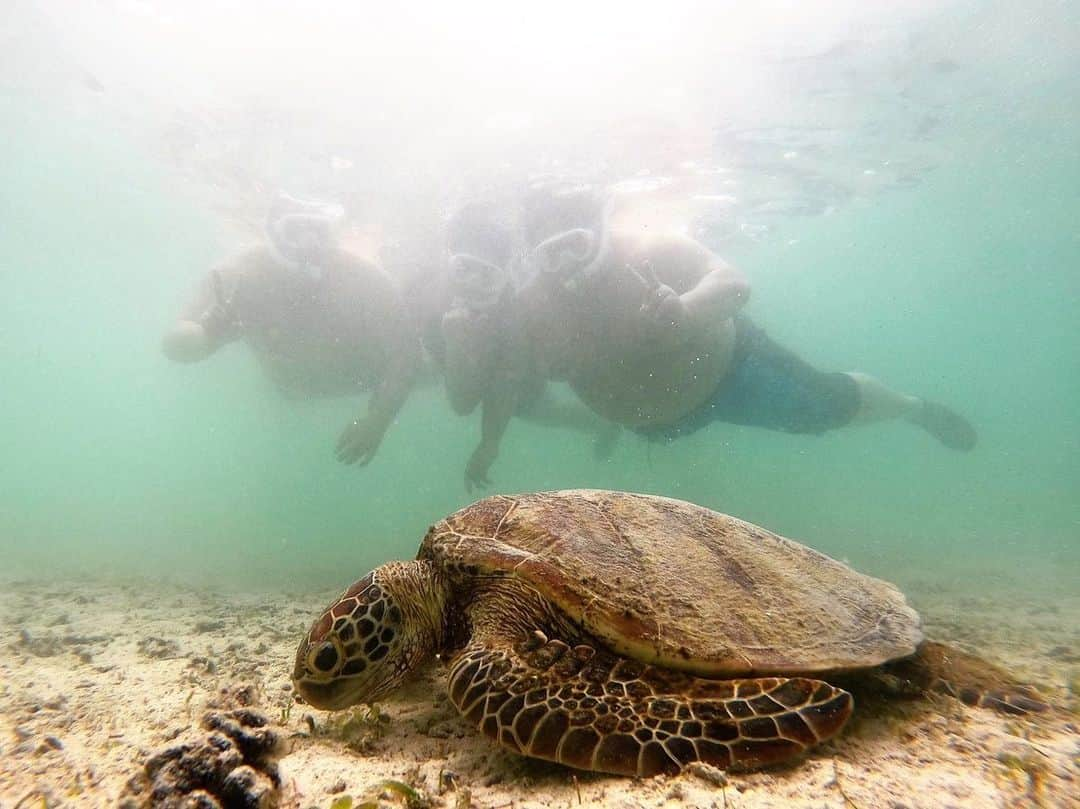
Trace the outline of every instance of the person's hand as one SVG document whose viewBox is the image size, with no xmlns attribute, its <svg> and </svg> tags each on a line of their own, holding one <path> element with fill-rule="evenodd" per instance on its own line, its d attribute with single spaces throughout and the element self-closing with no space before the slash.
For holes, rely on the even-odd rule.
<svg viewBox="0 0 1080 809">
<path fill-rule="evenodd" d="M 467 464 L 464 477 L 466 491 L 471 494 L 475 490 L 481 490 L 490 486 L 492 482 L 487 476 L 489 470 L 497 455 L 497 449 L 481 442 L 473 452 Z"/>
<path fill-rule="evenodd" d="M 226 294 L 220 272 L 214 271 L 211 276 L 211 280 L 214 297 L 214 301 L 200 317 L 199 322 L 207 338 L 215 344 L 226 342 L 238 336 L 240 331 L 240 324 L 238 320 L 235 303 L 236 293 Z"/>
<path fill-rule="evenodd" d="M 680 336 L 689 324 L 690 316 L 685 303 L 679 294 L 669 286 L 661 282 L 647 263 L 635 272 L 645 287 L 645 298 L 639 310 L 660 328 L 662 332 L 674 338 Z"/>
<path fill-rule="evenodd" d="M 470 309 L 485 310 L 496 306 L 503 297 L 509 284 L 509 275 L 506 269 L 498 265 L 468 254 L 458 254 L 450 258 L 450 276 L 451 288 L 456 299 Z"/>
<path fill-rule="evenodd" d="M 239 328 L 231 311 L 220 304 L 215 302 L 203 314 L 198 321 L 201 326 L 206 337 L 212 344 L 225 343 L 238 336 Z"/>
<path fill-rule="evenodd" d="M 468 332 L 468 312 L 463 308 L 455 306 L 443 314 L 440 325 L 440 329 L 444 340 L 449 344 L 461 345 Z"/>
<path fill-rule="evenodd" d="M 687 323 L 688 313 L 685 304 L 679 295 L 670 286 L 659 284 L 651 290 L 641 308 L 642 311 L 651 316 L 656 323 L 663 328 L 679 329 Z"/>
<path fill-rule="evenodd" d="M 487 327 L 489 318 L 484 314 L 472 311 L 460 302 L 455 302 L 455 305 L 444 314 L 442 320 L 442 329 L 444 338 L 449 342 L 453 342 L 464 347 L 470 342 L 476 342 L 478 337 L 486 331 L 491 331 Z M 476 346 L 467 346 L 474 349 Z"/>
<path fill-rule="evenodd" d="M 361 467 L 367 465 L 374 457 L 385 433 L 384 426 L 369 418 L 355 420 L 345 428 L 338 439 L 336 447 L 336 457 L 338 461 L 350 465 L 358 463 Z"/>
</svg>

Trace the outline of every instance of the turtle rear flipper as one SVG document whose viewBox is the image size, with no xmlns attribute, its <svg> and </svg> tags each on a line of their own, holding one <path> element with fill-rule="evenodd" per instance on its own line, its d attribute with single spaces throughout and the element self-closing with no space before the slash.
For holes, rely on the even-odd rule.
<svg viewBox="0 0 1080 809">
<path fill-rule="evenodd" d="M 1009 714 L 1026 714 L 1046 711 L 1050 707 L 1033 687 L 1020 682 L 1003 669 L 979 657 L 942 643 L 925 640 L 914 655 L 885 665 L 884 670 L 924 691 L 931 690 L 947 694 L 971 706 L 990 708 Z"/>
<path fill-rule="evenodd" d="M 573 647 L 537 632 L 523 639 L 488 637 L 465 648 L 452 663 L 449 678 L 449 697 L 464 717 L 494 741 L 515 752 L 585 770 L 646 777 L 662 773 L 673 774 L 698 761 L 725 769 L 757 767 L 782 762 L 837 734 L 850 715 L 854 703 L 849 693 L 816 679 L 780 677 L 714 681 L 640 663 L 582 644 Z"/>
</svg>

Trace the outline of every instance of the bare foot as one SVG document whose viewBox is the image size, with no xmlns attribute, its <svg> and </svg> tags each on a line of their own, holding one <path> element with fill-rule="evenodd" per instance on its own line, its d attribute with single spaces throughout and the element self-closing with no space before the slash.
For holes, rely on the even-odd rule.
<svg viewBox="0 0 1080 809">
<path fill-rule="evenodd" d="M 961 451 L 969 451 L 974 448 L 977 442 L 977 433 L 968 420 L 953 410 L 939 403 L 923 400 L 922 405 L 918 411 L 907 419 L 932 435 L 941 443 L 948 448 Z"/>
</svg>

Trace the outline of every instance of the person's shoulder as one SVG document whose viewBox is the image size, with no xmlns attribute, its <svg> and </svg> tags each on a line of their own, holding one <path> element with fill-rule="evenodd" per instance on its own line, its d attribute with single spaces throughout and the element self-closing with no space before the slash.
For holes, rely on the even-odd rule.
<svg viewBox="0 0 1080 809">
<path fill-rule="evenodd" d="M 347 268 L 368 271 L 374 270 L 382 272 L 379 262 L 371 257 L 343 247 L 339 247 L 334 250 L 334 263 L 340 266 Z"/>
<path fill-rule="evenodd" d="M 335 254 L 333 265 L 344 275 L 368 284 L 376 284 L 396 290 L 398 286 L 393 278 L 382 266 L 378 261 L 343 249 L 338 249 Z"/>
<path fill-rule="evenodd" d="M 278 266 L 278 262 L 272 250 L 268 245 L 255 243 L 245 246 L 219 261 L 213 267 L 211 271 L 226 275 L 259 275 L 271 272 Z"/>
<path fill-rule="evenodd" d="M 652 235 L 642 248 L 642 255 L 655 264 L 670 266 L 673 271 L 698 272 L 704 271 L 718 261 L 718 257 L 707 245 L 687 234 L 676 230 Z"/>
<path fill-rule="evenodd" d="M 703 244 L 686 234 L 673 229 L 660 231 L 629 229 L 612 229 L 609 239 L 610 247 L 617 254 L 629 258 L 657 260 L 661 258 L 672 259 L 683 258 L 687 259 L 698 258 L 711 252 Z"/>
<path fill-rule="evenodd" d="M 685 252 L 694 253 L 709 252 L 707 247 L 701 242 L 686 233 L 674 229 L 651 233 L 645 243 L 646 249 L 659 252 Z"/>
</svg>

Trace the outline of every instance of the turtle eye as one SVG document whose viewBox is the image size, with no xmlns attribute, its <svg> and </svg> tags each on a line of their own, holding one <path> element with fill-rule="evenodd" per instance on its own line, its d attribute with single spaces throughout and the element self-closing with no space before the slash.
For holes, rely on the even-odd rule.
<svg viewBox="0 0 1080 809">
<path fill-rule="evenodd" d="M 329 642 L 324 642 L 315 650 L 310 659 L 313 667 L 316 671 L 323 673 L 331 673 L 339 662 L 339 654 L 333 643 Z"/>
</svg>

